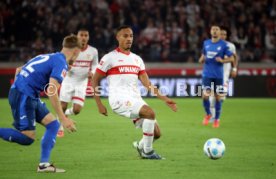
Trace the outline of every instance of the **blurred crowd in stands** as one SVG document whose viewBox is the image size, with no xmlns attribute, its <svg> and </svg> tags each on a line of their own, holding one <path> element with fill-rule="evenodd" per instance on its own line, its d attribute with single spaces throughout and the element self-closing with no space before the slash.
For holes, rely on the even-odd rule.
<svg viewBox="0 0 276 179">
<path fill-rule="evenodd" d="M 87 28 L 90 32 L 90 44 L 98 48 L 100 58 L 105 53 L 116 47 L 116 42 L 114 38 L 114 32 L 117 27 L 123 24 L 131 25 L 134 33 L 134 43 L 132 51 L 138 54 L 143 58 L 145 62 L 197 62 L 201 52 L 202 42 L 209 37 L 209 33 L 210 25 L 214 23 L 226 26 L 231 30 L 231 34 L 229 38 L 236 46 L 241 62 L 276 62 L 276 0 L 163 0 L 2 0 L 0 3 L 0 61 L 19 61 L 26 60 L 37 54 L 58 51 L 61 49 L 61 44 L 63 37 L 71 33 L 76 33 L 79 28 Z"/>
</svg>

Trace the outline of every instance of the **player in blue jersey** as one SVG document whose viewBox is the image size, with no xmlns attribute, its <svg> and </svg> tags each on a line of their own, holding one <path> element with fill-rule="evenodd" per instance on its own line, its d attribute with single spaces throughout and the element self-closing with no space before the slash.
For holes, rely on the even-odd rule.
<svg viewBox="0 0 276 179">
<path fill-rule="evenodd" d="M 221 112 L 221 107 L 222 105 L 221 98 L 224 94 L 223 85 L 223 63 L 228 63 L 234 61 L 233 54 L 229 49 L 226 42 L 220 39 L 220 27 L 216 25 L 212 25 L 210 33 L 211 35 L 211 39 L 205 40 L 203 44 L 202 54 L 199 60 L 200 63 L 204 64 L 202 75 L 203 99 L 203 104 L 206 114 L 203 120 L 203 125 L 207 125 L 211 117 L 210 105 L 209 96 L 214 95 L 216 99 L 215 107 L 216 111 L 213 126 L 215 128 L 219 127 L 219 120 Z"/>
<path fill-rule="evenodd" d="M 221 32 L 221 36 L 220 38 L 225 41 L 226 41 L 227 45 L 228 46 L 230 51 L 233 53 L 234 61 L 233 63 L 224 63 L 223 68 L 224 68 L 223 73 L 224 71 L 224 78 L 223 80 L 224 82 L 225 96 L 222 97 L 223 102 L 225 101 L 227 93 L 228 93 L 228 87 L 229 79 L 230 77 L 235 78 L 237 75 L 238 57 L 237 53 L 236 52 L 236 48 L 234 44 L 226 40 L 229 32 L 228 28 L 220 26 Z M 212 116 L 212 117 L 209 122 L 213 122 L 215 118 L 215 97 L 211 96 L 210 99 L 210 108 Z"/>
<path fill-rule="evenodd" d="M 80 51 L 80 43 L 75 35 L 71 35 L 64 38 L 63 43 L 63 47 L 60 53 L 56 53 L 40 55 L 35 57 L 29 61 L 23 66 L 18 68 L 16 71 L 15 81 L 10 90 L 9 95 L 9 100 L 14 120 L 13 125 L 16 129 L 10 128 L 0 128 L 0 137 L 6 141 L 13 142 L 23 145 L 31 145 L 35 139 L 35 126 L 37 122 L 46 127 L 46 131 L 41 141 L 41 153 L 40 162 L 36 172 L 65 172 L 65 170 L 57 168 L 49 163 L 50 155 L 55 143 L 56 137 L 60 124 L 53 114 L 50 113 L 45 104 L 40 100 L 39 95 L 42 90 L 46 91 L 51 103 L 63 126 L 70 132 L 77 131 L 73 121 L 65 116 L 61 107 L 57 91 L 68 69 L 68 64 L 72 64 L 74 62 Z"/>
</svg>

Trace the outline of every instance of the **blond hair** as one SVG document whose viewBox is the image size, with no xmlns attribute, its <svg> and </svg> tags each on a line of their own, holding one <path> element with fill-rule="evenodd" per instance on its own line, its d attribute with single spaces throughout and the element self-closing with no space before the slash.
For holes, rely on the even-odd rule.
<svg viewBox="0 0 276 179">
<path fill-rule="evenodd" d="M 81 44 L 78 39 L 76 35 L 72 34 L 67 36 L 63 39 L 62 46 L 65 48 L 70 48 L 70 49 L 74 48 L 78 47 L 76 48 L 81 48 Z"/>
</svg>

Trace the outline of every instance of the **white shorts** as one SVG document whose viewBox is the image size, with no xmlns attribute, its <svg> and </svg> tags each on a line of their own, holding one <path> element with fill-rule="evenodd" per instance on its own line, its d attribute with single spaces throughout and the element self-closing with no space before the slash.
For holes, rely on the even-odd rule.
<svg viewBox="0 0 276 179">
<path fill-rule="evenodd" d="M 86 93 L 87 84 L 82 83 L 78 84 L 62 83 L 60 90 L 60 101 L 69 103 L 70 102 L 72 101 L 73 104 L 78 104 L 82 106 L 84 106 L 84 104 Z"/>
<path fill-rule="evenodd" d="M 133 119 L 139 118 L 139 112 L 143 105 L 147 105 L 147 104 L 142 98 L 124 97 L 122 98 L 109 98 L 109 103 L 112 110 L 117 114 L 128 118 Z"/>
</svg>

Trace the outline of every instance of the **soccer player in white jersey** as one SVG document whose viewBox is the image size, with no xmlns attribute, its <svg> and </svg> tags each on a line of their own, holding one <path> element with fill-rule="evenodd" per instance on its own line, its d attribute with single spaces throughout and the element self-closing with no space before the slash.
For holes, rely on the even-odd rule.
<svg viewBox="0 0 276 179">
<path fill-rule="evenodd" d="M 223 68 L 224 72 L 224 76 L 223 80 L 224 82 L 225 96 L 221 98 L 223 101 L 224 99 L 225 101 L 228 90 L 229 77 L 235 78 L 237 76 L 237 72 L 238 58 L 236 51 L 236 48 L 234 44 L 228 41 L 225 40 L 227 40 L 228 32 L 229 32 L 227 28 L 225 27 L 220 27 L 221 29 L 221 33 L 220 38 L 228 43 L 227 44 L 227 45 L 232 53 L 233 53 L 234 61 L 235 62 L 229 63 L 224 63 Z M 216 113 L 215 106 L 215 98 L 214 96 L 210 96 L 210 108 L 212 116 L 212 117 L 209 122 L 213 122 L 215 117 L 215 111 Z"/>
<path fill-rule="evenodd" d="M 77 36 L 81 43 L 82 47 L 81 51 L 79 55 L 69 71 L 68 72 L 61 86 L 60 93 L 60 99 L 62 107 L 66 115 L 75 115 L 79 114 L 81 110 L 84 105 L 84 101 L 85 99 L 88 80 L 91 80 L 94 72 L 98 63 L 98 53 L 97 49 L 89 45 L 88 46 L 89 37 L 89 33 L 87 29 L 82 28 L 78 30 Z M 64 131 L 62 125 L 57 136 L 60 137 L 64 137 Z M 68 108 L 68 102 L 72 102 L 72 107 Z"/>
<path fill-rule="evenodd" d="M 156 139 L 160 137 L 160 130 L 156 121 L 154 112 L 152 108 L 148 106 L 146 102 L 142 98 L 138 89 L 138 78 L 145 87 L 160 99 L 164 101 L 173 111 L 177 111 L 177 107 L 175 102 L 169 98 L 161 94 L 157 88 L 152 85 L 145 70 L 145 66 L 143 60 L 137 55 L 129 51 L 133 42 L 133 32 L 131 27 L 125 25 L 118 28 L 116 34 L 116 38 L 118 42 L 118 48 L 103 56 L 99 64 L 93 77 L 93 81 L 92 85 L 95 89 L 95 93 L 94 97 L 100 113 L 107 116 L 107 112 L 106 108 L 102 103 L 97 89 L 99 88 L 99 82 L 103 77 L 107 76 L 109 91 L 109 103 L 113 111 L 117 114 L 131 119 L 135 123 L 136 127 L 141 127 L 143 132 L 143 138 L 138 142 L 134 142 L 133 144 L 136 148 L 141 158 L 150 159 L 161 159 L 163 158 L 154 151 L 152 145 L 154 138 Z"/>
</svg>

